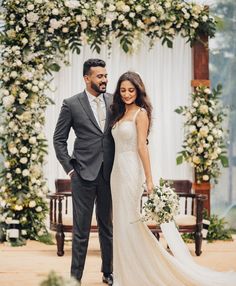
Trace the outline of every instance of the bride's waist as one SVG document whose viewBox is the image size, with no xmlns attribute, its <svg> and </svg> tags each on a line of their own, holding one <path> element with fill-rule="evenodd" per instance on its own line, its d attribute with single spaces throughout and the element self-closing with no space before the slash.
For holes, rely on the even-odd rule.
<svg viewBox="0 0 236 286">
<path fill-rule="evenodd" d="M 126 150 L 128 149 L 117 148 L 115 151 L 116 156 L 118 154 L 125 154 L 130 153 L 134 155 L 138 155 L 136 148 L 134 151 L 134 149 Z"/>
</svg>

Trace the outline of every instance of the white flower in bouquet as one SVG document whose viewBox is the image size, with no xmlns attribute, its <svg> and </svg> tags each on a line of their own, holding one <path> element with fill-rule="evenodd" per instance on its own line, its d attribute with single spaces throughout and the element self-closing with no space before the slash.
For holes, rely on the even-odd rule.
<svg viewBox="0 0 236 286">
<path fill-rule="evenodd" d="M 4 134 L 5 129 L 1 124 L 0 129 L 0 134 Z"/>
<path fill-rule="evenodd" d="M 34 160 L 38 159 L 37 158 L 37 155 L 33 153 L 31 155 L 31 159 Z"/>
<path fill-rule="evenodd" d="M 23 140 L 27 140 L 29 137 L 30 136 L 26 133 L 25 132 L 22 136 Z"/>
<path fill-rule="evenodd" d="M 159 186 L 155 186 L 152 193 L 148 196 L 148 200 L 145 203 L 143 207 L 144 213 L 142 216 L 142 220 L 145 221 L 154 221 L 159 225 L 163 223 L 166 223 L 174 220 L 174 216 L 176 216 L 179 212 L 179 200 L 178 196 L 168 182 L 161 179 L 160 182 Z"/>
<path fill-rule="evenodd" d="M 20 174 L 21 173 L 21 169 L 20 168 L 16 168 L 15 172 L 17 173 L 15 174 Z"/>
<path fill-rule="evenodd" d="M 34 23 L 38 21 L 39 20 L 39 16 L 35 13 L 33 12 L 29 12 L 26 16 L 27 20 L 32 23 Z"/>
<path fill-rule="evenodd" d="M 6 205 L 7 204 L 5 200 L 4 199 L 0 199 L 0 206 L 4 208 Z M 5 187 L 5 189 L 6 189 L 6 188 Z M 5 213 L 5 215 L 6 215 L 6 214 Z"/>
<path fill-rule="evenodd" d="M 86 21 L 82 21 L 80 24 L 81 24 L 81 29 L 84 30 L 88 27 L 88 23 Z M 87 36 L 87 35 L 86 34 L 86 36 Z"/>
<path fill-rule="evenodd" d="M 17 154 L 18 152 L 17 148 L 15 147 L 11 147 L 8 149 L 11 154 Z"/>
<path fill-rule="evenodd" d="M 55 7 L 52 11 L 52 15 L 59 15 L 60 11 L 56 8 Z"/>
<path fill-rule="evenodd" d="M 36 206 L 36 202 L 34 201 L 30 201 L 29 203 L 29 207 L 32 208 L 34 208 Z"/>
<path fill-rule="evenodd" d="M 20 153 L 26 154 L 28 152 L 28 148 L 25 146 L 24 146 L 20 149 Z"/>
<path fill-rule="evenodd" d="M 23 177 L 26 177 L 30 175 L 28 174 L 30 174 L 28 169 L 24 169 L 22 172 Z"/>
<path fill-rule="evenodd" d="M 20 97 L 20 101 L 24 102 L 28 95 L 26 92 L 20 92 L 19 97 Z"/>
<path fill-rule="evenodd" d="M 4 164 L 5 169 L 6 168 L 10 168 L 10 162 L 9 161 L 5 161 Z"/>
<path fill-rule="evenodd" d="M 50 20 L 50 27 L 53 29 L 57 29 L 61 27 L 61 21 L 58 21 L 58 20 L 54 18 Z"/>
<path fill-rule="evenodd" d="M 36 137 L 40 140 L 44 140 L 45 138 L 45 136 L 43 132 L 39 133 L 40 134 Z"/>
<path fill-rule="evenodd" d="M 41 206 L 38 206 L 36 209 L 37 212 L 41 212 L 43 210 Z"/>
<path fill-rule="evenodd" d="M 17 203 L 14 207 L 14 208 L 16 211 L 20 211 L 24 208 L 23 207 L 22 205 L 17 205 Z"/>
<path fill-rule="evenodd" d="M 27 121 L 25 122 L 30 121 L 31 121 L 32 115 L 33 114 L 29 111 L 27 111 L 23 112 L 20 116 L 17 117 L 23 121 Z"/>
<path fill-rule="evenodd" d="M 39 89 L 38 86 L 32 86 L 32 91 L 36 93 L 40 90 Z"/>
<path fill-rule="evenodd" d="M 34 136 L 33 136 L 29 138 L 29 143 L 33 145 L 34 144 L 36 144 L 37 140 L 38 139 Z"/>
</svg>

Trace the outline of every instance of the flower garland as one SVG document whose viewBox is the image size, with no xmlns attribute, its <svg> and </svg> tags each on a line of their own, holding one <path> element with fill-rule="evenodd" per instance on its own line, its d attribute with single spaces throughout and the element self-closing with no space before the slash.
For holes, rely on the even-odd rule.
<svg viewBox="0 0 236 286">
<path fill-rule="evenodd" d="M 122 49 L 126 52 L 134 52 L 142 41 L 142 37 L 147 37 L 152 46 L 156 39 L 161 39 L 163 43 L 172 48 L 172 42 L 175 36 L 179 34 L 192 44 L 201 32 L 213 38 L 215 30 L 215 24 L 214 20 L 203 6 L 179 0 L 128 0 L 124 1 L 106 0 L 101 1 L 71 0 L 3 0 L 1 9 L 4 28 L 0 35 L 0 102 L 1 108 L 0 131 L 0 151 L 4 159 L 4 167 L 1 173 L 0 192 L 0 227 L 5 231 L 9 222 L 13 219 L 20 219 L 21 235 L 25 238 L 37 239 L 46 232 L 44 222 L 48 209 L 46 199 L 48 190 L 43 173 L 43 166 L 47 149 L 47 144 L 43 131 L 45 119 L 45 109 L 51 101 L 45 94 L 50 82 L 48 78 L 52 71 L 58 71 L 60 67 L 60 62 L 65 60 L 66 53 L 70 50 L 79 53 L 82 46 L 88 44 L 99 53 L 102 44 L 110 46 L 114 39 L 119 39 Z"/>
<path fill-rule="evenodd" d="M 197 87 L 195 92 L 192 93 L 192 104 L 189 106 L 180 107 L 175 111 L 185 117 L 184 124 L 186 133 L 185 134 L 185 138 L 183 144 L 183 151 L 179 152 L 180 154 L 177 158 L 177 165 L 185 161 L 189 162 L 195 169 L 197 183 L 206 182 L 213 178 L 217 183 L 217 179 L 220 174 L 220 162 L 223 167 L 228 167 L 228 159 L 226 155 L 227 152 L 225 142 L 223 126 L 223 121 L 226 115 L 219 100 L 222 90 L 222 86 L 218 85 L 216 89 L 211 90 L 205 86 Z"/>
</svg>

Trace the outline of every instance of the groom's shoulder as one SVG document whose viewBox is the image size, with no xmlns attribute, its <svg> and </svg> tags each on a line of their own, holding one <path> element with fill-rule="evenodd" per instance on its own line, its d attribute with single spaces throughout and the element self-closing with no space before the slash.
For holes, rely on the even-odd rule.
<svg viewBox="0 0 236 286">
<path fill-rule="evenodd" d="M 79 93 L 70 97 L 66 98 L 64 101 L 68 104 L 76 104 L 74 103 L 78 102 L 78 100 L 79 98 L 84 96 L 85 94 L 86 93 L 83 92 Z"/>
</svg>

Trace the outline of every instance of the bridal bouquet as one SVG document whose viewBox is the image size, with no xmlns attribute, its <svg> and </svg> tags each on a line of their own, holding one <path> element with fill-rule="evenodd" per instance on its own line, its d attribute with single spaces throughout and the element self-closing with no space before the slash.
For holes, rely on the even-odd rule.
<svg viewBox="0 0 236 286">
<path fill-rule="evenodd" d="M 143 208 L 144 214 L 143 212 L 142 219 L 144 221 L 155 221 L 158 225 L 172 221 L 174 218 L 179 212 L 179 199 L 178 195 L 174 192 L 174 190 L 167 181 L 161 179 L 159 185 L 154 187 L 153 191 L 148 197 L 147 201 L 144 203 Z"/>
</svg>

